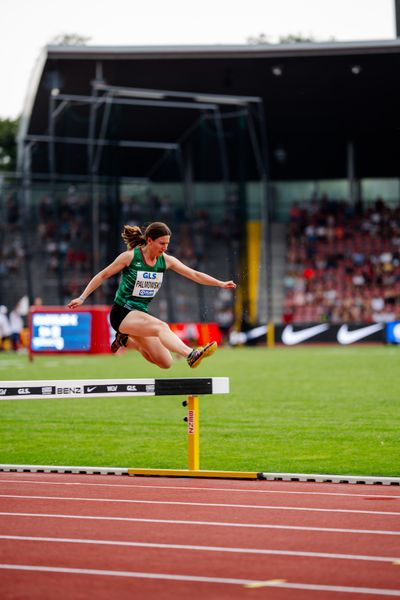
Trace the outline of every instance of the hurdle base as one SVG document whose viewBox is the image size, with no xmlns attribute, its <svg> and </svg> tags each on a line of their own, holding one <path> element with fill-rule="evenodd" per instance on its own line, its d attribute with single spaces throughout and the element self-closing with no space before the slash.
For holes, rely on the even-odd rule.
<svg viewBox="0 0 400 600">
<path fill-rule="evenodd" d="M 264 473 L 250 472 L 225 471 L 203 470 L 197 469 L 193 470 L 187 469 L 158 469 L 136 468 L 128 468 L 128 476 L 169 477 L 207 478 L 236 479 L 265 479 Z"/>
</svg>

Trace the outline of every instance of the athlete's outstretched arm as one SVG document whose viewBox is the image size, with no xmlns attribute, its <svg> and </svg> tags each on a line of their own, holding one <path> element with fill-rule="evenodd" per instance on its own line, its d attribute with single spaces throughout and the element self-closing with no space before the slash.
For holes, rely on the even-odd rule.
<svg viewBox="0 0 400 600">
<path fill-rule="evenodd" d="M 175 257 L 165 254 L 164 255 L 167 267 L 168 268 L 189 279 L 197 283 L 204 285 L 215 286 L 223 288 L 236 288 L 236 284 L 232 280 L 228 281 L 221 281 L 205 273 L 190 268 Z"/>
<path fill-rule="evenodd" d="M 132 251 L 125 251 L 118 256 L 114 261 L 94 276 L 90 281 L 80 296 L 70 301 L 67 306 L 72 309 L 82 305 L 89 295 L 94 291 L 107 279 L 120 272 L 124 268 L 129 265 L 132 259 Z"/>
</svg>

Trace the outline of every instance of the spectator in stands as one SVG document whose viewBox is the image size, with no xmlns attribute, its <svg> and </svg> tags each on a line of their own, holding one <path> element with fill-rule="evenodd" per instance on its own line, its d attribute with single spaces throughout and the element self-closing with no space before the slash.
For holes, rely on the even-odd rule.
<svg viewBox="0 0 400 600">
<path fill-rule="evenodd" d="M 18 202 L 15 196 L 11 194 L 7 200 L 7 220 L 8 224 L 11 228 L 15 228 L 19 221 L 20 217 L 20 213 L 19 209 Z"/>
<path fill-rule="evenodd" d="M 10 337 L 11 333 L 11 329 L 8 317 L 8 310 L 5 305 L 1 305 L 0 308 L 0 351 L 5 351 L 5 343 Z"/>
<path fill-rule="evenodd" d="M 11 347 L 13 351 L 17 351 L 20 347 L 21 341 L 21 334 L 23 330 L 23 320 L 20 314 L 19 315 L 18 307 L 16 307 L 9 313 L 10 335 Z"/>
</svg>

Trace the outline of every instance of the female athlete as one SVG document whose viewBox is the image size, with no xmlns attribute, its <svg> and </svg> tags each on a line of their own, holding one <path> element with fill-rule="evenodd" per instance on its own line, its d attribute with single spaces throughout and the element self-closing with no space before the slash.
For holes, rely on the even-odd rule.
<svg viewBox="0 0 400 600">
<path fill-rule="evenodd" d="M 145 359 L 161 368 L 171 368 L 172 362 L 171 351 L 186 358 L 188 365 L 192 368 L 197 367 L 204 358 L 213 354 L 217 348 L 217 342 L 211 342 L 203 347 L 193 349 L 187 345 L 169 328 L 168 324 L 148 313 L 149 304 L 161 287 L 165 271 L 169 269 L 199 284 L 229 288 L 236 288 L 234 281 L 221 281 L 205 273 L 192 269 L 173 256 L 166 254 L 172 233 L 168 226 L 161 222 L 153 222 L 143 232 L 140 227 L 124 225 L 122 237 L 128 249 L 122 253 L 108 266 L 93 277 L 79 297 L 72 300 L 67 304 L 70 309 L 77 308 L 107 279 L 121 272 L 121 278 L 110 314 L 110 321 L 117 334 L 110 348 L 114 353 L 122 346 L 138 350 Z"/>
</svg>

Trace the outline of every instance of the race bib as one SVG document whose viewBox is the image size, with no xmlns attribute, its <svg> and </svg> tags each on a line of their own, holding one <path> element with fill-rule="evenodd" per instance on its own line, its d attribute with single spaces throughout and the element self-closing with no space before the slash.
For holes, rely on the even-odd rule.
<svg viewBox="0 0 400 600">
<path fill-rule="evenodd" d="M 162 284 L 163 277 L 163 273 L 152 272 L 144 271 L 138 271 L 135 285 L 131 296 L 145 298 L 150 298 L 154 297 L 160 288 Z"/>
</svg>

